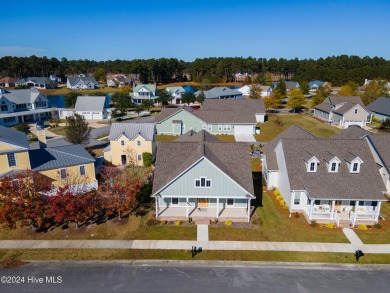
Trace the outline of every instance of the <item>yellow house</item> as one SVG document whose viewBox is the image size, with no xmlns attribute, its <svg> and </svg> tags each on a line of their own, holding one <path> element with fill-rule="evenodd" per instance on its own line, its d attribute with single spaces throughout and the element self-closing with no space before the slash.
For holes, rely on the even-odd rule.
<svg viewBox="0 0 390 293">
<path fill-rule="evenodd" d="M 110 144 L 104 151 L 104 159 L 117 166 L 132 164 L 142 166 L 144 166 L 142 154 L 146 152 L 152 154 L 154 159 L 156 150 L 155 133 L 155 125 L 152 123 L 113 123 L 111 127 L 109 136 Z"/>
<path fill-rule="evenodd" d="M 29 170 L 36 171 L 52 179 L 53 187 L 70 186 L 76 189 L 84 191 L 99 187 L 95 175 L 94 158 L 80 145 L 71 145 L 49 148 L 46 147 L 45 129 L 37 130 L 40 148 L 33 150 L 29 149 L 29 145 L 25 134 L 21 132 L 0 126 L 0 179 L 11 176 L 19 171 Z"/>
</svg>

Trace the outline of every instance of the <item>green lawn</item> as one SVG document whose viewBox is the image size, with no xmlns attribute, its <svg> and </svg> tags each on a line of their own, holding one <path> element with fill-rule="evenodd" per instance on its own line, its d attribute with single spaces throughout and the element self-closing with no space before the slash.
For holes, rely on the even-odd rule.
<svg viewBox="0 0 390 293">
<path fill-rule="evenodd" d="M 226 142 L 235 142 L 235 138 L 234 135 L 214 135 L 220 140 Z"/>
<path fill-rule="evenodd" d="M 262 170 L 262 164 L 260 158 L 255 157 L 251 157 L 251 160 L 252 172 L 261 172 Z"/>
<path fill-rule="evenodd" d="M 369 227 L 369 229 L 365 231 L 359 230 L 358 225 L 355 231 L 356 233 L 363 242 L 367 244 L 390 244 L 390 202 L 386 202 L 382 204 L 381 209 L 381 213 L 387 216 L 385 220 L 380 218 L 379 223 L 381 227 L 380 229 L 373 227 Z"/>
<path fill-rule="evenodd" d="M 89 90 L 81 90 L 83 91 L 75 90 L 71 90 L 66 87 L 60 87 L 62 88 L 52 89 L 39 89 L 40 92 L 45 95 L 63 95 L 67 94 L 71 92 L 75 92 L 81 95 L 93 95 L 96 93 L 102 93 L 109 94 L 117 92 L 121 91 L 120 90 L 119 88 L 106 87 L 97 89 Z"/>
<path fill-rule="evenodd" d="M 167 135 L 157 135 L 156 138 L 157 141 L 168 142 L 176 140 L 178 137 L 179 136 Z"/>
<path fill-rule="evenodd" d="M 252 221 L 259 219 L 261 220 L 261 225 L 256 225 L 252 228 L 224 228 L 210 227 L 209 232 L 209 236 L 210 240 L 225 240 L 248 241 L 272 241 L 295 242 L 318 242 L 349 243 L 347 239 L 344 235 L 341 229 L 330 229 L 323 227 L 312 228 L 301 214 L 299 218 L 289 217 L 289 211 L 281 208 L 274 198 L 274 196 L 267 192 L 263 192 L 263 206 L 257 208 L 256 214 L 252 217 Z"/>
<path fill-rule="evenodd" d="M 306 130 L 316 136 L 320 138 L 327 138 L 337 133 L 342 130 L 335 127 L 330 126 L 316 119 L 309 115 L 301 114 L 272 114 L 268 116 L 268 120 L 264 123 L 258 123 L 257 126 L 260 127 L 261 131 L 260 135 L 255 135 L 256 140 L 265 142 L 270 141 L 293 124 L 295 124 Z"/>
<path fill-rule="evenodd" d="M 49 131 L 53 133 L 58 135 L 65 136 L 65 128 L 67 127 L 63 126 L 57 126 L 59 127 L 48 128 Z"/>
<path fill-rule="evenodd" d="M 182 260 L 215 260 L 238 261 L 261 261 L 284 262 L 301 262 L 324 263 L 351 263 L 356 264 L 356 260 L 353 253 L 320 253 L 298 252 L 253 251 L 203 251 L 192 258 L 190 250 L 143 250 L 121 249 L 39 249 L 21 250 L 23 249 L 7 250 L 0 250 L 0 260 L 96 260 L 115 260 L 138 259 L 138 260 L 151 259 Z M 390 254 L 366 254 L 359 260 L 359 264 L 386 264 L 390 263 Z M 0 269 L 2 264 L 0 261 Z"/>
</svg>

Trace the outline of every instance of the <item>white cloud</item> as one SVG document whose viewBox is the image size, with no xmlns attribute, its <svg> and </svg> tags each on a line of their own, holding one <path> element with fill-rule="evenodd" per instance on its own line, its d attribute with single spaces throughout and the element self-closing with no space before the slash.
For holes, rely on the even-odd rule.
<svg viewBox="0 0 390 293">
<path fill-rule="evenodd" d="M 43 49 L 18 46 L 0 46 L 0 56 L 7 56 L 24 57 L 28 57 L 32 55 L 38 55 L 36 56 L 42 55 L 46 51 Z"/>
</svg>

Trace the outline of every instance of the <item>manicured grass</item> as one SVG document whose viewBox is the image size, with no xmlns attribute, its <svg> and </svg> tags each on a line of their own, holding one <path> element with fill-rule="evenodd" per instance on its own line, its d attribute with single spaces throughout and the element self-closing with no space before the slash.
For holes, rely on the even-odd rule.
<svg viewBox="0 0 390 293">
<path fill-rule="evenodd" d="M 39 89 L 40 92 L 45 95 L 63 95 L 67 94 L 71 92 L 75 92 L 81 95 L 93 95 L 94 93 L 101 92 L 107 94 L 116 93 L 114 92 L 118 92 L 121 90 L 118 88 L 106 87 L 97 89 L 89 90 L 71 90 L 66 87 L 60 87 L 62 88 L 52 89 Z"/>
<path fill-rule="evenodd" d="M 260 158 L 255 157 L 251 157 L 251 160 L 252 172 L 261 172 L 262 170 L 262 164 Z"/>
<path fill-rule="evenodd" d="M 105 147 L 104 148 L 100 148 L 92 149 L 92 151 L 95 155 L 99 157 L 99 156 L 103 156 L 103 151 Z"/>
<path fill-rule="evenodd" d="M 192 258 L 190 250 L 142 250 L 120 249 L 36 249 L 26 250 L 16 249 L 14 250 L 0 250 L 0 259 L 27 260 L 139 260 L 154 259 L 177 260 L 215 260 L 238 261 L 261 261 L 284 262 L 300 262 L 323 263 L 349 263 L 356 264 L 356 260 L 353 253 L 321 253 L 299 252 L 252 251 L 203 251 Z M 390 254 L 365 254 L 365 256 L 360 258 L 359 264 L 390 264 Z"/>
<path fill-rule="evenodd" d="M 96 137 L 95 139 L 99 139 L 107 137 L 108 138 L 102 141 L 108 141 L 108 139 L 109 133 L 107 133 Z"/>
<path fill-rule="evenodd" d="M 386 202 L 382 204 L 381 209 L 381 213 L 388 217 L 384 219 L 380 219 L 378 223 L 381 227 L 380 229 L 373 227 L 369 227 L 369 229 L 365 231 L 360 230 L 357 225 L 355 231 L 364 244 L 390 244 L 390 202 Z"/>
<path fill-rule="evenodd" d="M 178 137 L 179 136 L 167 135 L 157 135 L 156 138 L 157 141 L 168 142 L 176 140 Z"/>
<path fill-rule="evenodd" d="M 214 135 L 220 140 L 226 142 L 235 142 L 235 138 L 234 135 Z"/>
<path fill-rule="evenodd" d="M 0 240 L 51 240 L 58 240 L 65 239 L 69 240 L 96 239 L 114 239 L 131 240 L 135 239 L 142 240 L 196 240 L 196 226 L 184 223 L 180 226 L 170 225 L 146 226 L 146 220 L 153 216 L 137 216 L 133 215 L 128 218 L 123 218 L 121 221 L 116 218 L 101 224 L 93 224 L 86 226 L 81 226 L 78 230 L 72 222 L 68 228 L 57 227 L 46 232 L 38 233 L 30 228 L 17 228 L 13 230 L 8 230 L 4 228 L 0 227 Z"/>
<path fill-rule="evenodd" d="M 226 240 L 249 241 L 271 241 L 294 242 L 312 242 L 349 243 L 341 229 L 330 229 L 323 227 L 312 228 L 302 214 L 299 218 L 289 217 L 289 211 L 282 209 L 275 199 L 274 195 L 264 191 L 263 196 L 263 206 L 256 209 L 256 214 L 252 216 L 252 221 L 261 221 L 261 225 L 253 225 L 253 228 L 232 228 L 234 227 L 224 228 L 210 227 L 209 232 L 209 236 L 210 240 Z"/>
<path fill-rule="evenodd" d="M 266 142 L 270 141 L 293 124 L 295 124 L 306 130 L 316 136 L 320 138 L 327 138 L 337 133 L 342 130 L 335 127 L 330 126 L 321 121 L 318 120 L 309 115 L 301 114 L 272 114 L 268 116 L 268 120 L 264 123 L 258 123 L 257 126 L 259 126 L 262 132 L 258 135 L 254 135 L 257 141 L 262 141 Z M 280 123 L 276 123 L 279 118 Z"/>
<path fill-rule="evenodd" d="M 59 127 L 48 128 L 49 131 L 53 133 L 58 135 L 65 136 L 65 128 L 67 127 L 63 126 L 57 126 Z"/>
</svg>

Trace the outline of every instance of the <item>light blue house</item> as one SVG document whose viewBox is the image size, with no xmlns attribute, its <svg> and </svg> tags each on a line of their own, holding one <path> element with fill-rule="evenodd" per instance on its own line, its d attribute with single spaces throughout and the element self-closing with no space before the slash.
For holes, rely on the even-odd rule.
<svg viewBox="0 0 390 293">
<path fill-rule="evenodd" d="M 174 142 L 166 142 L 158 144 L 158 150 L 155 169 L 152 196 L 155 200 L 156 208 L 156 218 L 169 220 L 204 219 L 229 219 L 233 221 L 250 221 L 250 201 L 255 198 L 252 177 L 248 145 L 244 143 L 224 143 L 205 131 L 196 132 L 190 131 Z"/>
<path fill-rule="evenodd" d="M 154 101 L 157 97 L 157 88 L 155 84 L 137 84 L 133 89 L 133 93 L 129 94 L 135 104 L 142 104 L 143 99 L 144 100 L 150 100 Z"/>
<path fill-rule="evenodd" d="M 247 99 L 243 100 L 229 99 L 227 100 L 205 100 L 199 110 L 195 110 L 189 107 L 175 108 L 163 108 L 160 115 L 155 118 L 157 134 L 177 135 L 181 135 L 190 130 L 197 132 L 201 130 L 206 130 L 212 134 L 231 134 L 229 135 L 255 134 L 256 127 L 256 123 L 265 121 L 265 109 L 262 99 Z"/>
<path fill-rule="evenodd" d="M 367 106 L 368 110 L 372 113 L 372 115 L 382 121 L 387 120 L 385 119 L 390 119 L 390 98 L 386 97 L 380 97 L 374 101 Z"/>
</svg>

